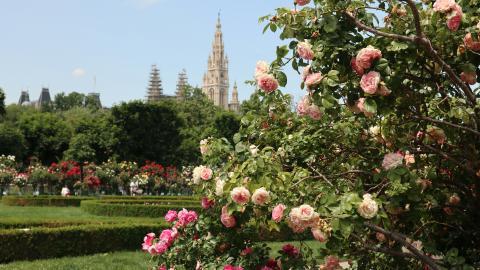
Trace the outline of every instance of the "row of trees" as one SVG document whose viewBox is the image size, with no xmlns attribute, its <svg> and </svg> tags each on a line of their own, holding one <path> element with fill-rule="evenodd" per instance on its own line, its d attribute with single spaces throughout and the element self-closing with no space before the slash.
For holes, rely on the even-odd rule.
<svg viewBox="0 0 480 270">
<path fill-rule="evenodd" d="M 155 103 L 146 103 L 142 101 L 125 102 L 108 109 L 103 109 L 96 106 L 86 106 L 86 97 L 77 93 L 57 95 L 52 106 L 42 110 L 27 106 L 11 105 L 5 106 L 3 101 L 4 95 L 0 93 L 0 154 L 13 155 L 26 164 L 35 159 L 46 165 L 63 160 L 73 160 L 79 162 L 92 162 L 101 163 L 111 158 L 120 160 L 135 161 L 141 164 L 148 160 L 166 164 L 186 165 L 198 160 L 198 143 L 201 139 L 211 136 L 232 138 L 239 126 L 238 116 L 214 106 L 202 93 L 200 89 L 188 87 L 184 101 L 166 100 Z"/>
</svg>

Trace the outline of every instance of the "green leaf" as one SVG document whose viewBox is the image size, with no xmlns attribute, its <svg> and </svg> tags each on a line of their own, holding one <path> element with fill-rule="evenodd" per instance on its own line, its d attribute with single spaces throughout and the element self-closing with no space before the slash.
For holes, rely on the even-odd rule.
<svg viewBox="0 0 480 270">
<path fill-rule="evenodd" d="M 276 32 L 277 28 L 277 25 L 273 23 L 270 23 L 270 29 L 272 32 Z"/>
<path fill-rule="evenodd" d="M 281 87 L 285 87 L 287 83 L 287 78 L 286 74 L 280 71 L 276 73 L 276 79 L 278 80 L 279 84 Z"/>
<path fill-rule="evenodd" d="M 392 41 L 390 45 L 388 46 L 387 47 L 387 51 L 399 51 L 404 50 L 408 48 L 408 45 L 404 43 L 401 43 L 396 41 Z"/>
<path fill-rule="evenodd" d="M 366 99 L 365 102 L 364 106 L 366 111 L 370 113 L 376 114 L 377 110 L 377 105 L 375 101 L 376 100 L 370 99 Z"/>
<path fill-rule="evenodd" d="M 325 19 L 324 23 L 323 28 L 325 31 L 325 32 L 330 33 L 335 32 L 337 28 L 337 18 L 333 16 L 327 16 Z"/>
<path fill-rule="evenodd" d="M 288 54 L 289 50 L 287 46 L 285 45 L 283 46 L 277 46 L 276 52 L 277 58 L 278 59 L 280 59 L 284 57 Z"/>
</svg>

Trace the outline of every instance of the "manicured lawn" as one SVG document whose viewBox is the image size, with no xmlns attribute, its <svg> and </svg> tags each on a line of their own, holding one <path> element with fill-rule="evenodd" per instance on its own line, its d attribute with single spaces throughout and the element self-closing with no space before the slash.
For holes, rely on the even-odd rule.
<svg viewBox="0 0 480 270">
<path fill-rule="evenodd" d="M 28 262 L 29 261 L 16 262 L 8 264 L 0 265 L 1 270 L 61 270 L 104 270 L 108 269 L 123 270 L 146 270 L 152 264 L 149 264 L 149 256 L 141 252 L 114 252 L 116 253 L 98 254 L 90 256 L 72 257 L 68 257 L 56 259 L 41 260 Z"/>
<path fill-rule="evenodd" d="M 0 203 L 0 222 L 17 221 L 29 221 L 33 222 L 38 221 L 63 221 L 67 222 L 82 221 L 114 222 L 133 221 L 137 221 L 140 223 L 151 223 L 164 222 L 163 217 L 155 218 L 120 217 L 109 217 L 92 215 L 84 212 L 78 207 L 37 207 L 7 206 Z"/>
</svg>

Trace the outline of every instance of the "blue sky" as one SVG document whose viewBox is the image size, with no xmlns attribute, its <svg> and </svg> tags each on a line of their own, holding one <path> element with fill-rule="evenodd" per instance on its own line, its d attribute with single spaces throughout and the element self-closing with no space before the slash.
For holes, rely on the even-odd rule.
<svg viewBox="0 0 480 270">
<path fill-rule="evenodd" d="M 276 34 L 268 33 L 262 34 L 263 25 L 258 25 L 258 17 L 273 13 L 275 8 L 282 6 L 293 6 L 293 0 L 222 0 L 186 0 L 182 1 L 148 0 L 16 0 L 0 2 L 0 85 L 7 94 L 7 104 L 17 102 L 21 89 L 29 90 L 31 100 L 37 99 L 42 86 L 49 87 L 52 95 L 63 91 L 68 92 L 75 91 L 86 93 L 94 90 L 94 75 L 97 81 L 96 91 L 101 93 L 102 102 L 108 106 L 125 101 L 144 98 L 151 64 L 158 65 L 166 94 L 173 94 L 178 73 L 183 67 L 187 70 L 190 84 L 200 86 L 211 48 L 218 13 L 220 9 L 226 51 L 230 61 L 230 81 L 238 81 L 240 100 L 247 99 L 253 90 L 250 86 L 244 85 L 243 81 L 252 79 L 255 64 L 258 59 L 273 60 L 276 45 L 286 43 L 279 40 Z M 299 97 L 301 93 L 295 78 L 288 77 L 294 81 L 287 85 L 289 91 Z"/>
</svg>

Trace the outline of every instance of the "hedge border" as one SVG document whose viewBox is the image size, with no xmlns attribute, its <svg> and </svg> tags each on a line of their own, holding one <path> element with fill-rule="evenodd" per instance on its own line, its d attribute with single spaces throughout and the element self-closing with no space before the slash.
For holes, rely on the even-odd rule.
<svg viewBox="0 0 480 270">
<path fill-rule="evenodd" d="M 118 203 L 118 200 L 90 200 L 81 202 L 81 209 L 86 212 L 94 215 L 107 216 L 147 217 L 158 218 L 163 216 L 170 210 L 180 210 L 187 207 L 190 210 L 202 210 L 199 201 L 197 205 L 187 205 L 177 204 L 180 202 L 170 201 L 157 201 L 160 202 L 167 202 L 172 204 L 164 204 L 150 205 L 131 203 Z M 153 200 L 147 200 L 144 202 L 150 202 Z"/>
<path fill-rule="evenodd" d="M 0 263 L 6 263 L 18 260 L 30 260 L 62 257 L 67 256 L 77 256 L 116 251 L 123 250 L 139 250 L 141 245 L 142 240 L 146 233 L 153 232 L 158 233 L 166 227 L 159 224 L 94 224 L 53 228 L 32 228 L 28 230 L 14 229 L 0 230 Z"/>
</svg>

